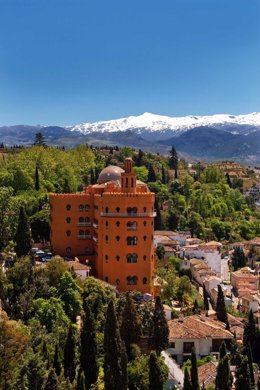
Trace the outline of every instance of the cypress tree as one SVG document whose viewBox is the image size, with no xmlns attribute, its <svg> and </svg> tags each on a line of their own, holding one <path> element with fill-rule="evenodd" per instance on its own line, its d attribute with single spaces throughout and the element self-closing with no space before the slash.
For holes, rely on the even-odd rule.
<svg viewBox="0 0 260 390">
<path fill-rule="evenodd" d="M 39 174 L 37 165 L 36 164 L 35 175 L 35 190 L 38 191 L 39 191 L 40 188 L 39 183 Z"/>
<path fill-rule="evenodd" d="M 49 372 L 48 377 L 46 383 L 44 387 L 44 390 L 58 390 L 58 379 L 54 369 L 52 367 Z"/>
<path fill-rule="evenodd" d="M 259 363 L 260 358 L 259 354 L 260 354 L 259 348 L 260 340 L 260 334 L 255 321 L 254 318 L 252 310 L 250 310 L 249 314 L 248 319 L 245 323 L 244 327 L 243 344 L 246 351 L 249 345 L 250 347 L 252 352 L 253 360 L 255 363 Z"/>
<path fill-rule="evenodd" d="M 95 176 L 95 172 L 93 168 L 91 168 L 90 175 L 90 184 L 94 185 L 96 181 L 95 178 L 96 180 Z"/>
<path fill-rule="evenodd" d="M 209 309 L 208 295 L 204 284 L 203 285 L 203 296 L 204 308 L 207 312 Z"/>
<path fill-rule="evenodd" d="M 155 230 L 161 230 L 162 226 L 162 222 L 161 217 L 160 207 L 156 196 L 155 197 L 155 204 L 156 216 L 154 220 Z"/>
<path fill-rule="evenodd" d="M 197 361 L 196 356 L 195 350 L 193 347 L 191 357 L 191 368 L 190 372 L 191 378 L 192 390 L 200 390 L 198 375 Z"/>
<path fill-rule="evenodd" d="M 228 171 L 226 174 L 226 180 L 229 187 L 232 188 L 232 184 Z"/>
<path fill-rule="evenodd" d="M 57 376 L 59 376 L 61 372 L 61 366 L 59 354 L 59 348 L 57 343 L 55 346 L 54 360 L 53 363 L 53 367 L 55 370 Z"/>
<path fill-rule="evenodd" d="M 164 378 L 159 362 L 159 358 L 158 357 L 154 351 L 153 350 L 150 354 L 149 359 L 149 390 L 163 390 Z"/>
<path fill-rule="evenodd" d="M 223 359 L 226 355 L 227 354 L 226 345 L 224 341 L 223 341 L 220 347 L 219 351 L 220 355 L 220 359 Z"/>
<path fill-rule="evenodd" d="M 247 357 L 243 357 L 240 365 L 238 366 L 237 367 L 236 377 L 235 388 L 237 390 L 251 390 L 251 386 L 249 369 L 248 364 L 248 359 Z"/>
<path fill-rule="evenodd" d="M 45 138 L 41 132 L 39 132 L 35 134 L 35 140 L 34 145 L 37 146 L 42 146 L 46 147 L 46 145 Z"/>
<path fill-rule="evenodd" d="M 168 324 L 165 315 L 164 309 L 159 296 L 157 296 L 156 299 L 154 311 L 151 326 L 149 338 L 149 344 L 151 348 L 155 350 L 158 355 L 164 350 L 168 347 L 168 339 L 169 333 Z"/>
<path fill-rule="evenodd" d="M 122 341 L 121 341 L 118 323 L 116 316 L 114 304 L 113 300 L 111 300 L 108 305 L 106 316 L 106 320 L 104 330 L 104 385 L 105 390 L 127 390 L 127 377 L 122 377 L 126 375 L 125 363 L 122 359 L 123 352 L 122 351 Z"/>
<path fill-rule="evenodd" d="M 184 379 L 183 390 L 193 390 L 192 388 L 189 372 L 187 367 L 185 367 L 184 375 Z"/>
<path fill-rule="evenodd" d="M 229 325 L 227 313 L 225 303 L 223 291 L 220 285 L 218 285 L 218 291 L 216 309 L 217 319 L 220 321 L 225 323 L 226 325 L 226 329 L 229 330 Z"/>
<path fill-rule="evenodd" d="M 248 345 L 247 350 L 248 364 L 250 376 L 250 380 L 251 382 L 252 388 L 255 388 L 255 382 L 254 373 L 253 360 L 251 347 L 252 346 Z"/>
<path fill-rule="evenodd" d="M 76 371 L 76 326 L 72 324 L 71 323 L 69 329 L 64 348 L 64 373 L 65 379 L 69 378 L 71 382 L 73 382 L 75 377 Z"/>
<path fill-rule="evenodd" d="M 167 179 L 165 169 L 163 165 L 162 166 L 162 184 L 167 184 Z"/>
<path fill-rule="evenodd" d="M 175 173 L 175 179 L 177 179 L 178 175 L 178 155 L 173 145 L 172 148 L 170 152 L 170 157 L 169 164 L 171 169 L 174 169 Z"/>
<path fill-rule="evenodd" d="M 81 330 L 81 353 L 80 355 L 81 367 L 84 373 L 86 390 L 89 390 L 92 384 L 94 384 L 97 382 L 99 370 L 99 366 L 97 356 L 96 324 L 93 314 L 90 309 L 88 304 L 85 307 L 85 313 L 83 319 L 83 324 Z"/>
<path fill-rule="evenodd" d="M 232 386 L 232 376 L 230 371 L 229 360 L 228 356 L 226 355 L 221 359 L 220 360 L 217 368 L 216 385 L 216 390 L 231 390 Z"/>
<path fill-rule="evenodd" d="M 198 313 L 199 307 L 197 299 L 195 299 L 192 310 L 194 314 Z"/>
<path fill-rule="evenodd" d="M 246 264 L 246 257 L 244 252 L 243 249 L 239 247 L 235 247 L 234 250 L 232 257 L 232 264 L 234 268 L 235 271 L 240 268 L 244 267 Z"/>
<path fill-rule="evenodd" d="M 156 177 L 155 171 L 152 164 L 149 164 L 148 171 L 148 177 L 147 181 L 150 182 L 155 182 L 157 178 Z"/>
<path fill-rule="evenodd" d="M 140 338 L 141 332 L 141 321 L 136 309 L 134 302 L 129 293 L 126 293 L 126 301 L 122 315 L 122 319 L 120 328 L 120 332 L 122 340 L 124 341 L 127 353 L 128 359 L 130 359 L 131 345 L 138 342 Z"/>
<path fill-rule="evenodd" d="M 144 158 L 145 154 L 141 149 L 139 149 L 138 154 L 135 160 L 136 166 L 138 166 L 138 167 L 142 165 L 143 161 L 143 156 Z"/>
<path fill-rule="evenodd" d="M 25 210 L 23 206 L 21 206 L 19 215 L 18 224 L 15 236 L 15 250 L 18 257 L 20 257 L 28 255 L 31 249 L 32 245 L 32 239 L 30 227 L 28 219 Z"/>
<path fill-rule="evenodd" d="M 85 383 L 85 378 L 84 373 L 81 369 L 78 371 L 77 380 L 76 390 L 86 390 Z"/>
</svg>

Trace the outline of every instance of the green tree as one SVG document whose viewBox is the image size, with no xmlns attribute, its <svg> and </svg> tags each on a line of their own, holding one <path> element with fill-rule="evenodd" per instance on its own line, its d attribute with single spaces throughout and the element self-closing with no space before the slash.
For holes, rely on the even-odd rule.
<svg viewBox="0 0 260 390">
<path fill-rule="evenodd" d="M 55 349 L 53 364 L 53 367 L 57 376 L 59 376 L 61 372 L 61 364 L 60 360 L 59 347 L 57 343 L 56 342 Z"/>
<path fill-rule="evenodd" d="M 229 360 L 228 356 L 226 355 L 221 359 L 220 360 L 217 368 L 216 385 L 216 390 L 231 390 L 232 386 L 232 375 L 230 371 Z"/>
<path fill-rule="evenodd" d="M 167 172 L 165 172 L 165 169 L 163 165 L 162 166 L 162 184 L 167 184 Z"/>
<path fill-rule="evenodd" d="M 65 313 L 63 309 L 62 303 L 60 299 L 54 297 L 50 297 L 52 298 L 46 300 L 42 298 L 40 298 L 34 301 L 35 309 L 35 316 L 40 322 L 42 326 L 45 326 L 48 332 L 52 332 L 56 326 L 64 330 L 64 328 L 66 329 L 69 323 L 69 320 Z"/>
<path fill-rule="evenodd" d="M 253 389 L 255 388 L 255 381 L 254 374 L 253 359 L 251 347 L 249 344 L 247 348 L 248 365 L 249 369 L 250 377 L 251 384 Z"/>
<path fill-rule="evenodd" d="M 193 347 L 191 357 L 191 368 L 190 372 L 191 378 L 192 390 L 200 390 L 198 375 L 197 361 L 196 356 L 195 350 Z"/>
<path fill-rule="evenodd" d="M 78 372 L 77 381 L 76 390 L 86 390 L 85 383 L 85 379 L 84 372 L 80 369 Z"/>
<path fill-rule="evenodd" d="M 121 338 L 124 342 L 129 360 L 131 357 L 131 344 L 138 343 L 141 333 L 141 321 L 138 313 L 135 306 L 134 302 L 129 293 L 126 293 L 126 300 L 123 312 L 122 311 L 122 316 L 120 330 Z"/>
<path fill-rule="evenodd" d="M 209 305 L 208 296 L 204 283 L 203 285 L 203 298 L 204 308 L 207 312 L 209 309 Z"/>
<path fill-rule="evenodd" d="M 65 271 L 60 280 L 59 296 L 63 303 L 65 312 L 71 321 L 75 322 L 76 318 L 79 314 L 82 307 L 81 294 L 81 289 L 76 280 L 72 276 L 72 275 L 69 271 Z"/>
<path fill-rule="evenodd" d="M 154 220 L 155 231 L 156 230 L 160 230 L 162 228 L 162 224 L 161 215 L 160 206 L 157 198 L 155 195 L 155 206 L 156 216 Z"/>
<path fill-rule="evenodd" d="M 245 267 L 246 263 L 246 257 L 244 252 L 242 248 L 240 247 L 235 247 L 233 252 L 232 259 L 232 264 L 234 268 L 235 271 L 240 268 Z"/>
<path fill-rule="evenodd" d="M 76 335 L 77 329 L 76 325 L 72 324 L 70 324 L 69 330 L 67 336 L 64 348 L 64 360 L 63 364 L 64 368 L 64 375 L 65 379 L 68 378 L 72 382 L 73 382 L 75 377 L 76 371 L 76 342 L 77 344 Z"/>
<path fill-rule="evenodd" d="M 238 390 L 251 390 L 250 374 L 248 364 L 248 359 L 247 357 L 243 357 L 240 365 L 238 366 L 237 367 L 236 376 L 235 389 Z"/>
<path fill-rule="evenodd" d="M 218 293 L 217 298 L 216 309 L 217 319 L 220 321 L 225 323 L 226 325 L 226 329 L 229 330 L 229 326 L 228 317 L 226 309 L 225 301 L 223 291 L 220 285 L 218 285 Z"/>
<path fill-rule="evenodd" d="M 45 138 L 41 132 L 37 132 L 35 135 L 35 139 L 34 144 L 36 146 L 42 146 L 46 147 L 46 145 Z"/>
<path fill-rule="evenodd" d="M 163 367 L 162 366 L 159 362 L 159 358 L 153 350 L 150 354 L 149 361 L 149 390 L 163 390 L 163 386 L 168 377 L 168 370 Z"/>
<path fill-rule="evenodd" d="M 220 357 L 219 355 L 220 359 L 222 359 L 226 356 L 227 352 L 226 345 L 224 341 L 223 341 L 220 347 L 219 351 Z"/>
<path fill-rule="evenodd" d="M 148 182 L 156 182 L 156 174 L 154 168 L 152 164 L 149 164 L 148 171 L 148 179 L 147 177 Z"/>
<path fill-rule="evenodd" d="M 52 367 L 49 372 L 48 377 L 46 383 L 44 387 L 44 390 L 58 390 L 58 379 L 54 369 Z"/>
<path fill-rule="evenodd" d="M 35 190 L 38 191 L 39 191 L 40 187 L 39 182 L 39 173 L 37 165 L 36 164 L 35 173 Z"/>
<path fill-rule="evenodd" d="M 18 257 L 20 257 L 28 255 L 32 247 L 32 239 L 31 234 L 30 227 L 27 216 L 25 210 L 23 206 L 21 206 L 20 209 L 18 224 L 17 229 L 15 236 L 15 243 L 16 241 L 15 250 L 16 252 Z"/>
<path fill-rule="evenodd" d="M 109 303 L 107 310 L 105 326 L 104 331 L 104 380 L 105 390 L 127 390 L 127 376 L 125 372 L 125 359 L 122 352 L 122 341 L 121 341 L 118 323 L 116 316 L 114 304 L 113 299 Z"/>
<path fill-rule="evenodd" d="M 81 330 L 81 350 L 80 355 L 81 367 L 84 373 L 86 390 L 89 390 L 93 384 L 97 382 L 99 370 L 98 357 L 97 348 L 96 329 L 96 325 L 95 320 L 93 314 L 90 310 L 88 304 L 85 309 L 85 313 L 83 317 L 83 322 Z"/>
<path fill-rule="evenodd" d="M 252 352 L 253 360 L 255 363 L 259 364 L 260 362 L 260 354 L 259 350 L 260 346 L 260 333 L 255 321 L 252 310 L 250 310 L 248 318 L 244 326 L 244 331 L 243 344 L 246 351 L 249 346 L 250 346 Z"/>
<path fill-rule="evenodd" d="M 177 171 L 178 167 L 178 155 L 173 145 L 170 152 L 169 165 L 170 165 L 170 169 L 174 169 L 175 173 L 175 179 L 177 179 L 178 175 Z"/>
<path fill-rule="evenodd" d="M 157 296 L 156 299 L 154 311 L 151 326 L 149 338 L 149 344 L 151 348 L 155 350 L 158 355 L 164 350 L 168 347 L 168 339 L 169 333 L 168 324 L 165 315 L 164 309 L 159 296 Z"/>
<path fill-rule="evenodd" d="M 192 386 L 190 378 L 189 372 L 187 367 L 185 367 L 184 374 L 184 379 L 183 390 L 192 390 Z"/>
</svg>

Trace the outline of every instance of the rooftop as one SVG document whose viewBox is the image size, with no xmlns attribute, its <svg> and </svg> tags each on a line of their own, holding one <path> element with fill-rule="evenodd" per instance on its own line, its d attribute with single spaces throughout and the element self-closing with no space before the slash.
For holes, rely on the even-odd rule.
<svg viewBox="0 0 260 390">
<path fill-rule="evenodd" d="M 175 340 L 176 339 L 196 339 L 213 338 L 232 339 L 233 337 L 232 333 L 225 329 L 226 325 L 219 321 L 211 319 L 202 315 L 193 315 L 168 321 L 169 331 L 169 339 Z"/>
</svg>

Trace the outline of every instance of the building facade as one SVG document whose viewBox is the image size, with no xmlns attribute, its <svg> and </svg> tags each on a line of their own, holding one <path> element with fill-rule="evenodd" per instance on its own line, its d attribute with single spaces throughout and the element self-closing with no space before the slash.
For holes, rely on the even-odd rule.
<svg viewBox="0 0 260 390">
<path fill-rule="evenodd" d="M 51 215 L 50 219 L 51 231 L 51 243 L 53 252 L 62 256 L 77 257 L 83 262 L 91 266 L 92 273 L 99 278 L 117 287 L 118 291 L 136 290 L 146 293 L 154 294 L 153 283 L 155 263 L 154 244 L 154 204 L 155 196 L 144 183 L 137 181 L 133 166 L 132 160 L 128 157 L 125 161 L 125 170 L 115 166 L 110 166 L 103 169 L 100 174 L 96 185 L 87 186 L 83 193 L 71 194 L 50 194 Z"/>
</svg>

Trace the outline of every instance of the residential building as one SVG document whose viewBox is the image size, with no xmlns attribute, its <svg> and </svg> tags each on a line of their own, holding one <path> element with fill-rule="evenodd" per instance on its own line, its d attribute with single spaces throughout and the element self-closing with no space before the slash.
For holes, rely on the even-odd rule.
<svg viewBox="0 0 260 390">
<path fill-rule="evenodd" d="M 143 182 L 137 180 L 133 167 L 133 161 L 129 157 L 125 161 L 125 170 L 115 166 L 110 166 L 103 169 L 99 175 L 97 184 L 86 187 L 82 193 L 66 194 L 50 194 L 50 212 L 51 241 L 53 253 L 73 258 L 78 257 L 80 261 L 89 264 L 95 276 L 117 287 L 118 291 L 138 290 L 144 293 L 154 294 L 153 278 L 155 265 L 154 242 L 154 218 L 155 214 L 154 205 L 155 196 Z"/>
<path fill-rule="evenodd" d="M 250 312 L 251 309 L 253 313 L 258 312 L 259 308 L 260 300 L 258 295 L 255 295 L 247 294 L 240 297 L 239 298 L 239 309 L 242 313 L 246 313 Z"/>
<path fill-rule="evenodd" d="M 195 349 L 197 358 L 201 358 L 210 355 L 219 356 L 219 349 L 223 341 L 225 341 L 233 339 L 233 334 L 229 331 L 225 329 L 226 325 L 220 321 L 214 320 L 202 315 L 193 315 L 168 321 L 169 331 L 169 347 L 168 351 L 174 358 L 179 363 L 186 359 L 190 358 L 193 346 Z"/>
<path fill-rule="evenodd" d="M 231 273 L 231 284 L 236 291 L 238 296 L 242 296 L 248 294 L 254 294 L 259 291 L 257 290 L 259 289 L 258 282 L 258 276 L 253 270 L 248 267 L 244 267 L 239 270 L 235 271 Z"/>
</svg>

